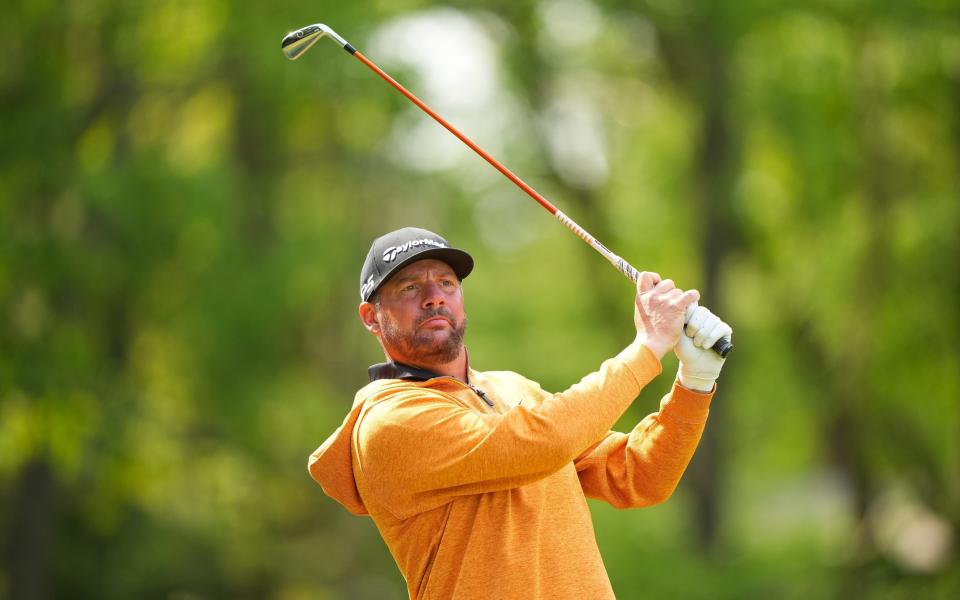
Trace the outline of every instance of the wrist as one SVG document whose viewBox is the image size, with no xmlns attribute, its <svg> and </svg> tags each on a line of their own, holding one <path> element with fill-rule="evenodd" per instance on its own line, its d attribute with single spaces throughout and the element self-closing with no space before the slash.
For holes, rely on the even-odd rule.
<svg viewBox="0 0 960 600">
<path fill-rule="evenodd" d="M 663 343 L 653 339 L 648 338 L 642 334 L 638 334 L 636 341 L 645 346 L 660 360 L 671 350 L 672 344 Z"/>
<path fill-rule="evenodd" d="M 678 368 L 677 377 L 678 382 L 684 387 L 691 390 L 699 392 L 711 392 L 719 375 L 719 369 L 705 368 L 701 365 L 685 363 L 681 360 Z"/>
<path fill-rule="evenodd" d="M 716 378 L 711 378 L 701 377 L 689 374 L 684 374 L 681 369 L 677 375 L 677 380 L 684 388 L 701 393 L 707 393 L 712 391 L 716 382 Z"/>
</svg>

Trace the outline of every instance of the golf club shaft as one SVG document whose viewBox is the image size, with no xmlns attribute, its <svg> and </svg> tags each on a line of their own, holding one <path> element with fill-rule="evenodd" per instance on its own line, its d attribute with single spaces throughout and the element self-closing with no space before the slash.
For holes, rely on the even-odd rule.
<svg viewBox="0 0 960 600">
<path fill-rule="evenodd" d="M 592 246 L 634 283 L 639 279 L 639 272 L 623 259 L 612 252 L 540 194 L 511 171 L 481 148 L 455 127 L 444 119 L 418 98 L 358 51 L 352 53 L 362 62 L 405 96 L 505 176 L 514 183 L 579 237 Z"/>
<path fill-rule="evenodd" d="M 459 139 L 536 201 L 566 227 L 598 252 L 631 281 L 635 283 L 639 280 L 639 272 L 625 260 L 608 249 L 594 237 L 535 190 L 448 122 L 369 59 L 350 45 L 344 42 L 344 49 L 354 56 L 451 133 Z M 711 348 L 724 358 L 734 347 L 728 338 L 721 338 Z"/>
</svg>

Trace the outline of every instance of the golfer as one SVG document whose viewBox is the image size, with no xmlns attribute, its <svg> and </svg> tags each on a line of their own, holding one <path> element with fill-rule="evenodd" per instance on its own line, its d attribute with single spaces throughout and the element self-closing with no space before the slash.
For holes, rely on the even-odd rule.
<svg viewBox="0 0 960 600">
<path fill-rule="evenodd" d="M 599 499 L 619 508 L 649 506 L 666 500 L 676 487 L 700 439 L 723 360 L 709 347 L 733 330 L 702 306 L 693 308 L 700 295 L 696 290 L 680 291 L 670 280 L 646 271 L 639 277 L 634 313 L 636 337 L 631 344 L 567 390 L 554 394 L 515 372 L 473 370 L 463 341 L 467 322 L 462 284 L 473 268 L 473 258 L 431 231 L 406 227 L 375 239 L 361 270 L 359 317 L 382 346 L 387 362 L 369 367 L 370 383 L 358 391 L 344 423 L 309 457 L 309 471 L 326 493 L 352 513 L 372 517 L 406 581 L 410 599 L 494 599 L 593 600 L 615 598 L 595 538 L 586 497 Z M 672 349 L 681 364 L 671 392 L 662 400 L 659 411 L 646 417 L 627 434 L 609 430 L 646 385 L 661 373 L 661 358 Z M 689 306 L 692 312 L 684 333 L 684 317 Z"/>
</svg>

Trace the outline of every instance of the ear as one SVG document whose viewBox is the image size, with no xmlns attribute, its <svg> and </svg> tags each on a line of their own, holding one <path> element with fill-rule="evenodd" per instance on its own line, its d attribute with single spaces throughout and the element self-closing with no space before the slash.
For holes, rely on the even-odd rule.
<svg viewBox="0 0 960 600">
<path fill-rule="evenodd" d="M 365 328 L 374 335 L 379 336 L 381 332 L 379 320 L 374 305 L 369 302 L 363 302 L 359 305 L 358 310 L 359 316 Z"/>
</svg>

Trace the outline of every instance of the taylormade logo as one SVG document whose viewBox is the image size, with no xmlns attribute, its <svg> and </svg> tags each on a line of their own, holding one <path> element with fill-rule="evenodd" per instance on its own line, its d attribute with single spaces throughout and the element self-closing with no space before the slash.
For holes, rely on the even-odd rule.
<svg viewBox="0 0 960 600">
<path fill-rule="evenodd" d="M 374 276 L 372 275 L 361 285 L 360 292 L 361 298 L 366 298 L 367 294 L 372 291 L 372 289 L 374 286 Z"/>
<path fill-rule="evenodd" d="M 421 246 L 432 246 L 440 248 L 447 248 L 446 244 L 427 238 L 413 240 L 407 242 L 400 246 L 395 246 L 387 248 L 383 253 L 383 262 L 388 263 L 394 261 L 397 257 L 413 248 L 417 248 Z"/>
</svg>

